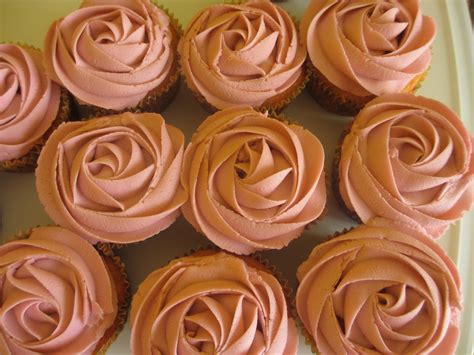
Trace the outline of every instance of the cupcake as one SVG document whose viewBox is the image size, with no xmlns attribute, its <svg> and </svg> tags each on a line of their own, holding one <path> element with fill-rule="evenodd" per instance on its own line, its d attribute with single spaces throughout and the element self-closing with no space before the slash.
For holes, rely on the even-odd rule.
<svg viewBox="0 0 474 355">
<path fill-rule="evenodd" d="M 0 246 L 0 353 L 4 354 L 71 353 L 92 354 L 103 353 L 121 329 L 126 319 L 125 315 L 128 283 L 123 265 L 116 257 L 99 252 L 77 235 L 61 227 L 40 227 L 30 231 L 28 239 L 15 240 Z"/>
<path fill-rule="evenodd" d="M 298 336 L 294 320 L 290 317 L 283 290 L 276 278 L 261 265 L 249 258 L 243 259 L 221 252 L 201 252 L 194 255 L 176 259 L 166 266 L 151 273 L 140 286 L 132 301 L 131 320 L 131 354 L 159 353 L 164 354 L 271 354 L 297 354 Z"/>
<path fill-rule="evenodd" d="M 203 105 L 212 111 L 242 105 L 248 105 L 259 110 L 279 111 L 300 93 L 306 81 L 304 66 L 307 51 L 299 41 L 297 30 L 291 17 L 281 8 L 273 4 L 268 0 L 254 0 L 239 4 L 216 4 L 203 9 L 192 19 L 180 41 L 178 50 L 180 55 L 182 72 L 189 88 Z"/>
<path fill-rule="evenodd" d="M 71 92 L 75 100 L 77 113 L 81 118 L 85 118 L 117 113 L 121 111 L 145 111 L 159 112 L 167 106 L 177 92 L 179 73 L 179 66 L 176 52 L 180 29 L 176 21 L 149 0 L 123 0 L 117 1 L 95 0 L 85 0 L 80 8 L 52 24 L 45 38 L 45 66 L 50 77 Z"/>
<path fill-rule="evenodd" d="M 303 16 L 300 28 L 302 39 L 307 47 L 309 56 L 307 63 L 310 75 L 309 91 L 319 104 L 327 110 L 343 115 L 355 116 L 367 102 L 378 96 L 402 92 L 413 93 L 419 86 L 426 75 L 431 63 L 431 46 L 436 34 L 436 25 L 432 18 L 422 15 L 419 0 L 402 1 L 398 0 L 312 0 Z"/>
<path fill-rule="evenodd" d="M 297 311 L 307 333 L 307 337 L 316 352 L 326 354 L 454 354 L 460 333 L 459 325 L 462 306 L 460 290 L 460 278 L 455 266 L 439 245 L 423 235 L 409 230 L 402 224 L 392 225 L 382 221 L 376 221 L 370 226 L 362 226 L 316 247 L 306 261 L 298 268 L 297 277 L 300 283 L 296 297 Z"/>
<path fill-rule="evenodd" d="M 137 242 L 150 237 L 171 225 L 179 214 L 180 208 L 188 197 L 180 184 L 180 172 L 183 158 L 184 144 L 184 136 L 180 130 L 165 123 L 161 115 L 152 113 L 135 114 L 125 113 L 119 115 L 102 117 L 86 121 L 63 124 L 52 134 L 41 153 L 36 174 L 36 186 L 39 198 L 49 216 L 58 224 L 75 232 L 93 243 L 106 242 L 121 244 Z"/>
<path fill-rule="evenodd" d="M 406 94 L 394 94 L 380 97 L 369 103 L 355 119 L 349 133 L 345 136 L 340 151 L 336 153 L 333 174 L 333 184 L 335 192 L 343 206 L 351 213 L 355 213 L 362 222 L 366 222 L 376 216 L 403 222 L 434 238 L 440 237 L 452 222 L 462 217 L 463 213 L 471 208 L 474 201 L 474 171 L 472 143 L 473 138 L 469 134 L 456 114 L 439 102 L 429 99 Z"/>
<path fill-rule="evenodd" d="M 221 248 L 237 254 L 249 254 L 258 250 L 271 249 L 281 249 L 294 239 L 301 235 L 305 227 L 319 217 L 325 208 L 326 196 L 323 147 L 315 136 L 300 126 L 279 121 L 248 107 L 237 107 L 220 111 L 206 119 L 200 126 L 186 149 L 181 177 L 182 183 L 188 193 L 189 199 L 182 207 L 184 216 L 196 229 Z"/>
<path fill-rule="evenodd" d="M 0 44 L 0 169 L 15 172 L 27 172 L 35 169 L 39 153 L 47 137 L 55 126 L 69 118 L 69 99 L 67 93 L 61 93 L 60 87 L 47 78 L 43 68 L 41 51 L 32 47 L 14 44 Z"/>
</svg>

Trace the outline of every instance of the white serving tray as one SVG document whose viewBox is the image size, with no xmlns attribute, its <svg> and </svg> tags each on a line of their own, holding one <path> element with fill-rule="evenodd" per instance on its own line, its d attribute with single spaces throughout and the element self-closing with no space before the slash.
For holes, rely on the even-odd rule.
<svg viewBox="0 0 474 355">
<path fill-rule="evenodd" d="M 422 6 L 425 13 L 434 17 L 438 25 L 438 33 L 433 49 L 434 56 L 430 73 L 418 94 L 440 100 L 460 114 L 469 131 L 473 132 L 473 73 L 472 34 L 466 0 L 423 0 Z M 52 21 L 78 7 L 80 0 L 0 0 L 0 42 L 7 41 L 26 43 L 42 48 L 43 37 Z M 195 247 L 207 244 L 207 239 L 197 234 L 181 216 L 174 225 L 159 235 L 144 242 L 124 248 L 118 252 L 127 266 L 133 292 L 148 273 Z M 34 184 L 34 174 L 12 174 L 0 173 L 0 241 L 22 229 L 51 223 L 38 201 Z M 464 304 L 461 339 L 456 354 L 473 354 L 473 284 L 472 280 L 474 247 L 473 238 L 473 210 L 459 222 L 452 226 L 439 242 L 459 267 L 463 282 Z M 327 214 L 323 220 L 309 229 L 298 239 L 282 250 L 262 253 L 275 264 L 295 290 L 296 284 L 295 272 L 297 267 L 308 255 L 314 246 L 331 234 L 354 224 L 340 210 L 330 192 Z M 329 177 L 336 140 L 349 120 L 323 111 L 305 91 L 283 113 L 296 120 L 320 138 L 326 150 L 326 170 Z M 194 99 L 183 84 L 176 99 L 163 114 L 167 121 L 183 130 L 188 140 L 201 121 L 208 115 Z M 210 0 L 160 0 L 162 4 L 169 8 L 184 26 L 199 9 L 209 4 L 219 2 Z M 128 324 L 117 340 L 109 350 L 108 354 L 128 354 L 130 332 Z M 304 0 L 291 0 L 280 3 L 296 17 L 300 18 L 308 2 Z M 299 354 L 312 353 L 301 336 Z"/>
</svg>

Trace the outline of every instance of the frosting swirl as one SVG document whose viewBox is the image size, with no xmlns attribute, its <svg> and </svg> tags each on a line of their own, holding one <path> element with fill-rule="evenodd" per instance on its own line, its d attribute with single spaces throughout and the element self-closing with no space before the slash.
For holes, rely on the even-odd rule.
<svg viewBox="0 0 474 355">
<path fill-rule="evenodd" d="M 36 184 L 39 197 L 47 213 L 55 222 L 76 232 L 92 242 L 103 241 L 118 243 L 130 243 L 146 239 L 171 225 L 179 214 L 179 209 L 186 199 L 186 194 L 180 184 L 179 179 L 183 156 L 184 136 L 180 130 L 165 123 L 161 115 L 150 113 L 137 114 L 125 113 L 120 115 L 108 116 L 83 122 L 71 122 L 60 126 L 51 136 L 42 151 L 36 172 Z"/>
<path fill-rule="evenodd" d="M 400 92 L 415 78 L 427 70 L 431 62 L 431 54 L 430 47 L 436 35 L 436 25 L 432 18 L 421 14 L 419 0 L 400 1 L 360 0 L 351 1 L 343 0 L 312 0 L 301 21 L 301 35 L 308 48 L 308 52 L 312 63 L 332 84 L 345 91 L 358 96 L 378 95 Z"/>
<path fill-rule="evenodd" d="M 255 111 L 248 107 L 237 107 L 220 111 L 206 119 L 197 130 L 186 150 L 181 178 L 183 184 L 189 193 L 189 200 L 182 208 L 184 216 L 195 227 L 221 248 L 240 254 L 248 254 L 260 249 L 280 249 L 299 236 L 306 225 L 319 217 L 325 206 L 326 196 L 323 147 L 317 138 L 302 127 L 293 124 L 289 125 Z"/>
<path fill-rule="evenodd" d="M 52 24 L 45 39 L 45 66 L 51 78 L 65 87 L 80 101 L 107 109 L 120 110 L 136 106 L 150 91 L 163 83 L 169 74 L 176 60 L 175 49 L 177 42 L 176 34 L 171 30 L 170 20 L 166 14 L 148 0 L 121 0 L 112 2 L 101 0 L 85 0 L 81 8 Z"/>
<path fill-rule="evenodd" d="M 93 354 L 97 344 L 107 330 L 113 323 L 117 314 L 117 298 L 112 280 L 102 259 L 94 248 L 74 233 L 59 227 L 41 227 L 33 230 L 29 239 L 13 241 L 0 246 L 0 354 L 72 353 Z"/>
<path fill-rule="evenodd" d="M 322 354 L 366 354 L 370 353 L 425 354 L 454 354 L 459 336 L 459 318 L 461 310 L 460 278 L 454 264 L 440 247 L 424 235 L 408 230 L 403 224 L 391 225 L 383 221 L 376 221 L 370 226 L 362 226 L 348 233 L 317 246 L 306 261 L 298 268 L 297 277 L 300 282 L 296 297 L 297 311 L 306 329 Z"/>
<path fill-rule="evenodd" d="M 221 252 L 213 255 L 184 257 L 176 260 L 149 275 L 139 288 L 133 300 L 131 314 L 132 331 L 131 338 L 131 354 L 249 354 L 297 354 L 298 340 L 295 322 L 288 314 L 286 300 L 281 286 L 274 276 L 264 271 L 251 267 L 239 258 Z"/>
<path fill-rule="evenodd" d="M 19 158 L 27 154 L 50 127 L 58 114 L 60 100 L 60 88 L 48 79 L 43 69 L 41 51 L 28 47 L 11 44 L 0 44 L 0 162 Z"/>
<path fill-rule="evenodd" d="M 474 201 L 474 163 L 472 147 L 472 139 L 455 113 L 439 102 L 425 98 L 404 94 L 394 94 L 378 98 L 370 102 L 355 119 L 350 133 L 345 137 L 342 147 L 338 171 L 339 177 L 339 188 L 342 198 L 349 209 L 354 211 L 364 223 L 376 216 L 404 222 L 436 238 L 444 232 L 452 221 L 461 218 L 463 213 L 471 207 Z"/>
<path fill-rule="evenodd" d="M 208 7 L 197 14 L 188 26 L 180 42 L 178 50 L 181 56 L 181 67 L 191 88 L 199 93 L 213 106 L 218 109 L 241 105 L 260 107 L 268 100 L 290 89 L 304 74 L 303 64 L 306 57 L 306 50 L 299 42 L 296 28 L 290 16 L 281 8 L 266 0 L 253 0 L 241 5 L 219 4 Z"/>
</svg>

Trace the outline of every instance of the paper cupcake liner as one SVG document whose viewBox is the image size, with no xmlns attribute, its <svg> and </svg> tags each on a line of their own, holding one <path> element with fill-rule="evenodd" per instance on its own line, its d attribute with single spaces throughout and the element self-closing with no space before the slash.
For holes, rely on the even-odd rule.
<svg viewBox="0 0 474 355">
<path fill-rule="evenodd" d="M 357 223 L 361 224 L 362 222 L 357 213 L 349 208 L 346 204 L 340 192 L 339 186 L 340 182 L 339 168 L 340 158 L 341 160 L 342 145 L 346 136 L 351 132 L 351 128 L 354 121 L 351 121 L 348 126 L 341 134 L 335 150 L 333 161 L 332 172 L 331 176 L 329 180 L 331 181 L 331 186 L 328 191 L 332 191 L 337 202 L 346 215 L 353 219 Z"/>
<path fill-rule="evenodd" d="M 308 74 L 310 77 L 308 88 L 309 92 L 318 103 L 322 107 L 327 111 L 346 116 L 354 116 L 363 108 L 365 104 L 372 100 L 375 96 L 374 95 L 364 96 L 359 96 L 353 95 L 340 89 L 334 85 L 320 73 L 308 58 L 306 62 L 306 66 Z"/>
<path fill-rule="evenodd" d="M 255 110 L 262 112 L 269 112 L 273 114 L 278 114 L 296 98 L 305 88 L 310 79 L 310 75 L 306 70 L 303 63 L 302 69 L 302 73 L 292 86 L 283 92 L 268 99 L 261 105 L 258 107 L 254 107 Z M 187 87 L 202 107 L 211 114 L 221 110 L 210 103 L 206 99 L 195 87 L 188 79 L 186 74 L 181 69 L 181 74 Z M 247 3 L 249 0 L 226 0 L 222 3 L 230 5 L 241 5 Z M 298 22 L 295 17 L 285 10 L 289 14 L 292 19 L 296 29 L 299 29 Z"/>
<path fill-rule="evenodd" d="M 107 329 L 103 336 L 99 341 L 95 350 L 94 349 L 94 354 L 99 355 L 105 355 L 106 351 L 115 340 L 123 329 L 128 317 L 131 296 L 130 291 L 130 286 L 128 276 L 123 262 L 120 257 L 115 255 L 109 245 L 104 243 L 99 243 L 94 246 L 102 258 L 114 284 L 117 295 L 118 305 L 118 309 L 116 318 L 112 326 Z M 31 233 L 34 228 L 30 228 L 26 230 L 23 230 L 8 238 L 7 242 L 28 239 Z"/>
<path fill-rule="evenodd" d="M 356 116 L 366 104 L 376 97 L 375 95 L 361 96 L 354 95 L 339 88 L 334 85 L 312 64 L 310 59 L 308 58 L 306 62 L 307 71 L 310 78 L 308 86 L 309 92 L 318 103 L 321 106 L 326 110 L 344 116 Z M 413 93 L 420 87 L 422 82 L 427 75 L 428 71 L 427 69 L 426 71 L 412 79 L 402 92 L 407 93 Z"/>
<path fill-rule="evenodd" d="M 71 116 L 70 103 L 70 95 L 65 89 L 61 88 L 60 95 L 60 100 L 58 112 L 55 119 L 52 123 L 50 127 L 30 150 L 27 154 L 19 158 L 6 161 L 0 162 L 0 171 L 19 173 L 33 172 L 36 168 L 38 159 L 42 149 L 48 138 L 52 133 L 60 124 L 69 120 Z"/>
<path fill-rule="evenodd" d="M 142 112 L 155 112 L 159 113 L 166 109 L 175 97 L 179 90 L 180 84 L 180 68 L 179 64 L 180 60 L 177 50 L 178 43 L 182 33 L 182 28 L 176 17 L 166 8 L 154 0 L 150 0 L 154 5 L 165 13 L 169 17 L 174 40 L 172 45 L 175 56 L 173 65 L 169 73 L 162 83 L 157 87 L 149 92 L 136 106 L 127 108 L 120 110 L 115 110 L 103 108 L 81 102 L 71 93 L 73 104 L 74 114 L 81 120 L 87 120 L 92 118 L 119 114 L 125 112 L 141 113 Z"/>
</svg>

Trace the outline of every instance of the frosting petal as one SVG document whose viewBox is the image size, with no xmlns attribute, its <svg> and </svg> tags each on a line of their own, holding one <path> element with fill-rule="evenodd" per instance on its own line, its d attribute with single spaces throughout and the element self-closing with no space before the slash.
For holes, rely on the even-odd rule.
<svg viewBox="0 0 474 355">
<path fill-rule="evenodd" d="M 300 283 L 296 297 L 297 310 L 301 320 L 320 351 L 325 354 L 406 353 L 435 353 L 454 354 L 459 337 L 459 323 L 462 306 L 459 275 L 454 264 L 440 247 L 425 235 L 411 229 L 406 225 L 376 218 L 370 222 L 316 247 L 306 261 L 298 268 L 297 277 Z"/>
<path fill-rule="evenodd" d="M 194 354 L 206 353 L 225 354 L 297 354 L 298 341 L 295 322 L 288 314 L 286 301 L 280 284 L 271 274 L 251 267 L 239 258 L 221 252 L 213 255 L 183 257 L 150 274 L 140 286 L 133 299 L 131 315 L 132 330 L 131 341 L 131 354 L 179 353 Z"/>
<path fill-rule="evenodd" d="M 299 43 L 297 31 L 291 18 L 284 10 L 267 0 L 253 0 L 241 5 L 221 4 L 211 6 L 198 13 L 188 26 L 181 40 L 178 48 L 181 58 L 181 65 L 189 85 L 215 107 L 221 109 L 239 105 L 261 106 L 269 99 L 290 89 L 303 74 L 303 66 L 306 56 L 305 47 Z"/>
<path fill-rule="evenodd" d="M 109 1 L 95 0 L 83 1 L 82 7 L 60 20 L 52 24 L 45 39 L 45 66 L 51 78 L 68 89 L 80 101 L 107 109 L 120 110 L 135 106 L 152 90 L 160 85 L 168 75 L 176 58 L 172 44 L 178 41 L 170 28 L 170 20 L 166 14 L 148 0 L 127 0 L 115 1 L 112 5 Z"/>
<path fill-rule="evenodd" d="M 27 154 L 51 126 L 58 113 L 60 100 L 60 88 L 48 79 L 43 68 L 41 51 L 28 47 L 11 44 L 0 44 L 0 162 L 19 158 Z"/>
<path fill-rule="evenodd" d="M 186 150 L 181 177 L 182 183 L 189 193 L 189 200 L 183 207 L 183 214 L 190 223 L 220 247 L 239 254 L 248 254 L 259 249 L 280 249 L 299 236 L 306 225 L 316 219 L 323 211 L 326 201 L 324 166 L 324 151 L 318 139 L 308 131 L 297 125 L 288 125 L 258 112 L 248 107 L 237 107 L 218 112 L 205 120 L 194 135 Z"/>
<path fill-rule="evenodd" d="M 353 1 L 341 0 L 312 0 L 304 13 L 300 27 L 301 35 L 308 49 L 309 57 L 312 63 L 332 84 L 345 91 L 358 96 L 380 95 L 401 92 L 413 79 L 426 71 L 431 63 L 431 46 L 436 34 L 436 25 L 432 18 L 421 14 L 419 0 L 400 1 L 358 0 Z"/>
<path fill-rule="evenodd" d="M 474 201 L 474 169 L 471 137 L 456 114 L 440 103 L 426 98 L 403 94 L 394 94 L 380 97 L 369 103 L 355 119 L 351 131 L 343 141 L 339 167 L 339 187 L 341 195 L 347 207 L 355 212 L 365 222 L 378 215 L 392 220 L 401 221 L 421 230 L 435 238 L 441 236 L 450 223 L 462 217 L 463 213 L 471 208 Z"/>
<path fill-rule="evenodd" d="M 99 118 L 84 122 L 76 122 L 62 125 L 51 135 L 40 156 L 36 173 L 36 184 L 39 197 L 49 216 L 57 223 L 77 232 L 92 242 L 103 241 L 118 243 L 130 243 L 148 238 L 171 225 L 179 214 L 179 209 L 186 199 L 186 194 L 180 184 L 179 179 L 184 147 L 184 137 L 181 131 L 172 126 L 166 125 L 161 115 L 150 113 L 137 114 L 125 113 L 124 114 Z"/>
<path fill-rule="evenodd" d="M 29 239 L 10 242 L 0 246 L 0 350 L 1 354 L 18 353 L 70 353 L 93 354 L 97 344 L 107 330 L 113 323 L 117 314 L 117 297 L 112 280 L 102 259 L 96 250 L 76 234 L 59 227 L 41 227 L 33 230 Z"/>
</svg>

